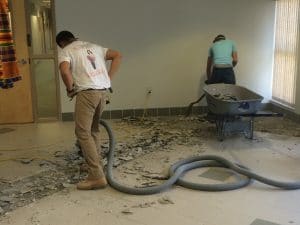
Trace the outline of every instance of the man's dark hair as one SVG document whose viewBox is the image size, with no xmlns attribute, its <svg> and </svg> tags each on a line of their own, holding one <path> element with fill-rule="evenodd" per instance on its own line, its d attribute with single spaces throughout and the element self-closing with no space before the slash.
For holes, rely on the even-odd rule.
<svg viewBox="0 0 300 225">
<path fill-rule="evenodd" d="M 59 32 L 56 37 L 56 41 L 57 45 L 61 46 L 60 45 L 60 43 L 63 42 L 68 42 L 74 39 L 75 39 L 74 35 L 69 31 L 64 30 L 64 31 Z"/>
<path fill-rule="evenodd" d="M 222 34 L 217 35 L 214 39 L 213 42 L 214 43 L 221 40 L 225 40 L 227 38 Z"/>
</svg>

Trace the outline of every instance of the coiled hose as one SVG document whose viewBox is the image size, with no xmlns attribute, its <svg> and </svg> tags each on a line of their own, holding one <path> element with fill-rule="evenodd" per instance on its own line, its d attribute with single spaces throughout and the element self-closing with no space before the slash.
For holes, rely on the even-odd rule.
<svg viewBox="0 0 300 225">
<path fill-rule="evenodd" d="M 169 178 L 165 182 L 160 185 L 149 187 L 141 187 L 135 188 L 118 183 L 113 176 L 113 165 L 114 157 L 115 139 L 112 131 L 108 123 L 103 120 L 100 120 L 100 124 L 104 127 L 108 134 L 109 140 L 109 148 L 107 168 L 107 179 L 111 187 L 121 192 L 134 195 L 148 195 L 162 192 L 170 188 L 175 183 L 183 187 L 196 190 L 209 191 L 225 191 L 232 190 L 244 187 L 250 184 L 254 179 L 262 183 L 282 189 L 291 190 L 300 189 L 300 181 L 296 182 L 283 182 L 277 181 L 255 174 L 245 167 L 236 163 L 233 163 L 224 158 L 213 155 L 196 156 L 181 160 L 172 165 L 169 170 Z M 232 170 L 238 178 L 236 182 L 223 184 L 202 184 L 185 181 L 181 177 L 188 171 L 196 168 L 200 168 L 202 167 L 223 167 Z"/>
</svg>

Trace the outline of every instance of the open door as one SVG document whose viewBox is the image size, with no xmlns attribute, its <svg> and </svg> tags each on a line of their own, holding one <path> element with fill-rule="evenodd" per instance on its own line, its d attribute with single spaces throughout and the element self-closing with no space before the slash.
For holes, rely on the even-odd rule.
<svg viewBox="0 0 300 225">
<path fill-rule="evenodd" d="M 16 57 L 18 61 L 18 68 L 22 79 L 14 83 L 14 87 L 5 89 L 0 88 L 0 124 L 17 123 L 29 123 L 34 121 L 33 115 L 32 98 L 32 92 L 30 74 L 29 56 L 27 44 L 27 39 L 26 35 L 27 33 L 26 26 L 24 1 L 16 0 L 9 0 L 9 6 L 11 18 L 11 24 L 14 40 L 16 52 Z"/>
</svg>

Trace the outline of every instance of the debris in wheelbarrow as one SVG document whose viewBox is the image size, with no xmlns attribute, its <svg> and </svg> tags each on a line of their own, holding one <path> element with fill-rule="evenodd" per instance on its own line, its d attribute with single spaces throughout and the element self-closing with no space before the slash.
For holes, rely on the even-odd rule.
<svg viewBox="0 0 300 225">
<path fill-rule="evenodd" d="M 263 99 L 263 97 L 254 92 L 251 91 L 241 86 L 229 84 L 225 84 L 211 84 L 204 87 L 203 89 L 205 93 L 209 111 L 215 114 L 221 115 L 225 114 L 229 115 L 246 114 L 254 113 L 261 108 L 261 102 Z"/>
<path fill-rule="evenodd" d="M 247 138 L 252 139 L 253 137 L 254 117 L 258 117 L 283 116 L 282 114 L 273 112 L 259 111 L 262 107 L 261 102 L 263 99 L 263 97 L 256 93 L 247 89 L 247 88 L 241 86 L 229 84 L 211 84 L 203 88 L 206 98 L 208 106 L 208 117 L 215 122 L 216 126 L 218 139 L 221 141 L 223 140 L 225 136 L 235 133 L 243 133 Z"/>
<path fill-rule="evenodd" d="M 238 98 L 237 97 L 232 95 L 226 94 L 221 95 L 220 93 L 214 95 L 213 96 L 222 100 L 229 100 L 238 101 Z"/>
</svg>

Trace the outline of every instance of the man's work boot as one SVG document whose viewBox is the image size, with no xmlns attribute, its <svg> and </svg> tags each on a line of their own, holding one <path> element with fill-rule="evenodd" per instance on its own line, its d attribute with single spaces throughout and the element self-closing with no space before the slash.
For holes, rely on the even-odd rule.
<svg viewBox="0 0 300 225">
<path fill-rule="evenodd" d="M 82 190 L 86 190 L 101 189 L 106 187 L 107 185 L 107 181 L 105 177 L 103 175 L 103 177 L 95 179 L 87 178 L 86 180 L 82 181 L 77 184 L 77 189 Z"/>
</svg>

